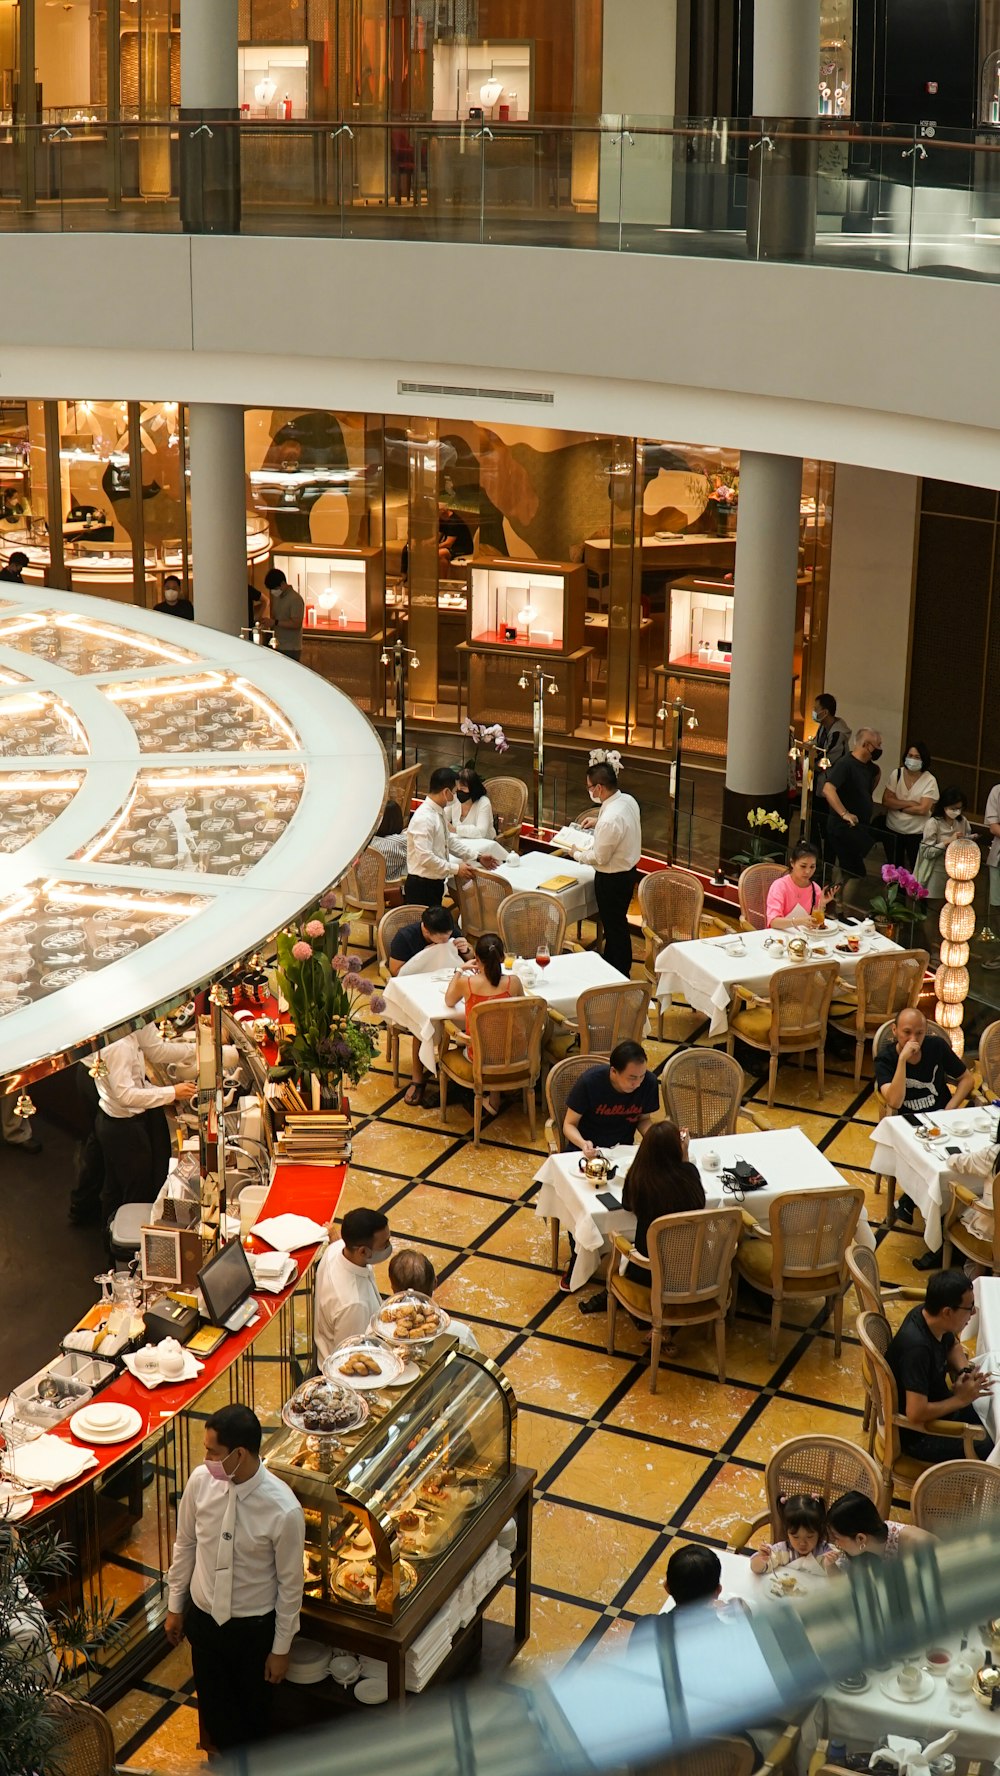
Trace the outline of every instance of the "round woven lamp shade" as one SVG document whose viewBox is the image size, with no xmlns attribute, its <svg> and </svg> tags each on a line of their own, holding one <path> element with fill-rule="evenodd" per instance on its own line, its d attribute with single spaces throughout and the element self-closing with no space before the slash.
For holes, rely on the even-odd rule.
<svg viewBox="0 0 1000 1776">
<path fill-rule="evenodd" d="M 941 910 L 939 918 L 939 929 L 942 937 L 953 943 L 967 943 L 973 936 L 976 924 L 975 909 L 970 905 L 946 904 Z"/>
<path fill-rule="evenodd" d="M 946 967 L 965 970 L 970 954 L 970 947 L 968 943 L 964 942 L 953 943 L 943 938 L 940 947 L 940 956 L 942 964 Z"/>
<path fill-rule="evenodd" d="M 970 839 L 956 839 L 948 846 L 945 856 L 945 865 L 948 876 L 959 881 L 973 881 L 978 874 L 981 864 L 981 853 L 975 841 Z"/>
<path fill-rule="evenodd" d="M 964 1031 L 960 1028 L 948 1032 L 949 1040 L 951 1046 L 955 1054 L 959 1057 L 964 1056 L 965 1048 L 965 1042 Z"/>
<path fill-rule="evenodd" d="M 974 881 L 949 878 L 946 884 L 945 892 L 947 902 L 956 907 L 970 907 L 974 899 L 975 891 Z"/>
<path fill-rule="evenodd" d="M 939 1001 L 935 1008 L 935 1020 L 940 1027 L 949 1031 L 954 1031 L 961 1027 L 963 1019 L 963 1007 L 961 1003 L 946 1003 Z"/>
<path fill-rule="evenodd" d="M 969 974 L 965 967 L 942 966 L 936 971 L 934 984 L 937 997 L 946 1004 L 960 1006 L 967 996 L 969 989 Z"/>
</svg>

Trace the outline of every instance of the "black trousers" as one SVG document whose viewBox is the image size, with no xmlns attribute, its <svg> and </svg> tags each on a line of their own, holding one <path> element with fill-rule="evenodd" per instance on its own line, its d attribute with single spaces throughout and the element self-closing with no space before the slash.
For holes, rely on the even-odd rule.
<svg viewBox="0 0 1000 1776">
<path fill-rule="evenodd" d="M 901 1436 L 901 1451 L 922 1461 L 934 1463 L 964 1458 L 962 1443 L 928 1433 L 902 1431 Z M 975 1457 L 983 1461 L 991 1454 L 993 1443 L 983 1422 L 973 1405 L 969 1404 L 959 1412 L 948 1414 L 948 1422 L 972 1424 L 980 1433 L 974 1444 Z"/>
<path fill-rule="evenodd" d="M 75 1070 L 78 1097 L 89 1121 L 89 1128 L 78 1149 L 76 1177 L 70 1199 L 70 1218 L 81 1220 L 96 1219 L 100 1213 L 105 1182 L 104 1160 L 96 1129 L 96 1119 L 100 1104 L 96 1085 L 83 1063 L 78 1063 Z"/>
<path fill-rule="evenodd" d="M 887 850 L 891 862 L 912 872 L 914 868 L 920 843 L 920 834 L 899 834 L 888 828 L 886 832 Z"/>
<path fill-rule="evenodd" d="M 442 904 L 445 885 L 444 880 L 435 880 L 407 874 L 403 898 L 405 904 L 428 906 Z"/>
<path fill-rule="evenodd" d="M 106 1217 L 110 1219 L 124 1202 L 152 1202 L 166 1179 L 171 1152 L 170 1133 L 165 1111 L 157 1106 L 126 1118 L 112 1118 L 99 1108 L 95 1121 L 96 1133 L 103 1157 L 105 1174 L 103 1208 Z"/>
<path fill-rule="evenodd" d="M 190 1645 L 203 1739 L 210 1742 L 209 1748 L 222 1752 L 262 1740 L 268 1736 L 272 1687 L 264 1679 L 265 1664 L 273 1644 L 275 1621 L 274 1611 L 264 1616 L 233 1618 L 221 1626 L 208 1614 L 190 1602 L 185 1618 L 185 1631 Z"/>
<path fill-rule="evenodd" d="M 865 858 L 872 839 L 868 828 L 863 826 L 852 827 L 833 814 L 827 821 L 827 848 L 826 861 L 838 864 L 845 875 L 861 878 L 867 874 Z"/>
<path fill-rule="evenodd" d="M 608 873 L 595 872 L 595 890 L 598 912 L 603 924 L 605 934 L 604 959 L 628 979 L 631 975 L 632 959 L 632 941 L 627 917 L 636 882 L 636 870 Z"/>
</svg>

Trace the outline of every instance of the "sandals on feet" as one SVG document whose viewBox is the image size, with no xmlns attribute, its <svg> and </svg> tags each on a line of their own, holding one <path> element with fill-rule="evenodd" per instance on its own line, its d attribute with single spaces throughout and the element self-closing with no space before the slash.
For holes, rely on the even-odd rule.
<svg viewBox="0 0 1000 1776">
<path fill-rule="evenodd" d="M 404 1096 L 404 1103 L 410 1107 L 419 1107 L 423 1104 L 425 1087 L 421 1084 L 413 1083 L 408 1087 Z"/>
</svg>

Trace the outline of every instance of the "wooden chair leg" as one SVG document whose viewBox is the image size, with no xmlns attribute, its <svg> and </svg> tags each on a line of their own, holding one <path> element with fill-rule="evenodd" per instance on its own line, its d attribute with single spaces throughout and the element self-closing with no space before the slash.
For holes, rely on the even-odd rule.
<svg viewBox="0 0 1000 1776">
<path fill-rule="evenodd" d="M 953 1254 L 953 1242 L 945 1235 L 943 1239 L 942 1264 L 942 1268 L 947 1270 L 952 1268 Z"/>
<path fill-rule="evenodd" d="M 731 1056 L 734 1054 L 735 1040 L 735 1034 L 732 1030 L 728 1030 L 726 1037 L 726 1053 Z"/>
<path fill-rule="evenodd" d="M 441 1111 L 442 1121 L 447 1121 L 448 1103 L 447 1095 L 448 1089 L 448 1076 L 443 1067 L 439 1066 L 438 1074 L 439 1082 L 439 1106 Z M 417 1041 L 416 1036 L 412 1040 Z"/>
<path fill-rule="evenodd" d="M 724 1314 L 720 1314 L 715 1323 L 715 1335 L 717 1366 L 718 1379 L 721 1384 L 725 1382 L 726 1376 L 726 1322 Z"/>
<path fill-rule="evenodd" d="M 534 1085 L 530 1085 L 526 1088 L 525 1095 L 529 1126 L 530 1137 L 533 1143 L 536 1136 L 536 1110 L 535 1089 Z"/>
<path fill-rule="evenodd" d="M 474 1146 L 478 1148 L 480 1146 L 483 1097 L 481 1090 L 477 1089 L 474 1096 Z"/>
<path fill-rule="evenodd" d="M 891 1229 L 895 1224 L 895 1211 L 896 1181 L 895 1177 L 886 1177 L 887 1190 L 886 1225 Z"/>
<path fill-rule="evenodd" d="M 816 1062 L 818 1093 L 818 1101 L 822 1101 L 825 1094 L 825 1052 L 823 1046 L 819 1045 L 816 1050 Z"/>
<path fill-rule="evenodd" d="M 650 1356 L 650 1392 L 656 1394 L 658 1390 L 658 1374 L 662 1340 L 662 1327 L 654 1324 L 652 1331 L 652 1338 Z"/>
<path fill-rule="evenodd" d="M 835 1297 L 833 1305 L 834 1335 L 834 1352 L 835 1358 L 839 1358 L 841 1354 L 843 1326 L 844 1302 L 844 1294 L 840 1294 Z"/>
<path fill-rule="evenodd" d="M 860 1088 L 862 1066 L 865 1042 L 864 1037 L 862 1037 L 856 1041 L 856 1047 L 854 1077 L 854 1081 L 856 1088 Z"/>
<path fill-rule="evenodd" d="M 773 1106 L 779 1060 L 778 1055 L 772 1055 L 769 1062 L 767 1107 Z"/>
<path fill-rule="evenodd" d="M 559 1254 L 561 1225 L 559 1219 L 550 1218 L 551 1254 L 551 1267 L 556 1274 L 560 1274 L 560 1263 Z"/>
<path fill-rule="evenodd" d="M 775 1298 L 772 1305 L 770 1331 L 769 1356 L 772 1361 L 777 1358 L 781 1318 L 782 1303 L 780 1298 Z"/>
<path fill-rule="evenodd" d="M 863 1423 L 862 1428 L 865 1433 L 869 1433 L 872 1417 L 872 1409 L 870 1395 L 866 1395 L 863 1417 Z"/>
<path fill-rule="evenodd" d="M 610 1287 L 607 1292 L 607 1353 L 613 1356 L 615 1352 L 615 1343 L 617 1312 L 617 1299 L 614 1292 Z"/>
</svg>

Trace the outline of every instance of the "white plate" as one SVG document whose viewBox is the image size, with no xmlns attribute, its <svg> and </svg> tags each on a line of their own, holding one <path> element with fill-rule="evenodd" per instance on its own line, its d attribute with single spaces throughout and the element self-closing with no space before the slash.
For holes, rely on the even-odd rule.
<svg viewBox="0 0 1000 1776">
<path fill-rule="evenodd" d="M 345 1385 L 360 1391 L 374 1390 L 396 1383 L 404 1363 L 401 1356 L 378 1339 L 372 1338 L 367 1340 L 355 1340 L 333 1352 L 325 1359 L 322 1366 L 324 1374 L 329 1381 L 341 1386 Z M 379 1363 L 379 1373 L 375 1375 L 346 1375 L 341 1373 L 341 1364 L 360 1352 Z"/>
<path fill-rule="evenodd" d="M 905 1691 L 898 1687 L 898 1672 L 880 1680 L 880 1690 L 892 1701 L 903 1704 L 923 1701 L 932 1695 L 935 1687 L 933 1677 L 922 1671 L 920 1683 L 915 1690 Z"/>
<path fill-rule="evenodd" d="M 22 1520 L 31 1512 L 34 1500 L 32 1494 L 24 1492 L 21 1488 L 8 1482 L 0 1482 L 0 1522 L 15 1523 Z"/>
<path fill-rule="evenodd" d="M 88 1424 L 85 1407 L 73 1415 L 69 1422 L 70 1431 L 80 1441 L 91 1444 L 111 1444 L 127 1440 L 134 1436 L 142 1427 L 142 1416 L 134 1407 L 124 1407 L 123 1412 L 127 1415 L 120 1424 L 112 1430 L 91 1429 Z"/>
<path fill-rule="evenodd" d="M 385 1385 L 395 1388 L 409 1385 L 419 1377 L 420 1373 L 418 1365 L 414 1362 L 408 1362 L 403 1369 L 392 1382 Z"/>
<path fill-rule="evenodd" d="M 356 1684 L 353 1694 L 356 1699 L 366 1705 L 378 1705 L 388 1701 L 388 1690 L 387 1685 L 382 1679 L 375 1677 L 366 1677 Z"/>
</svg>

